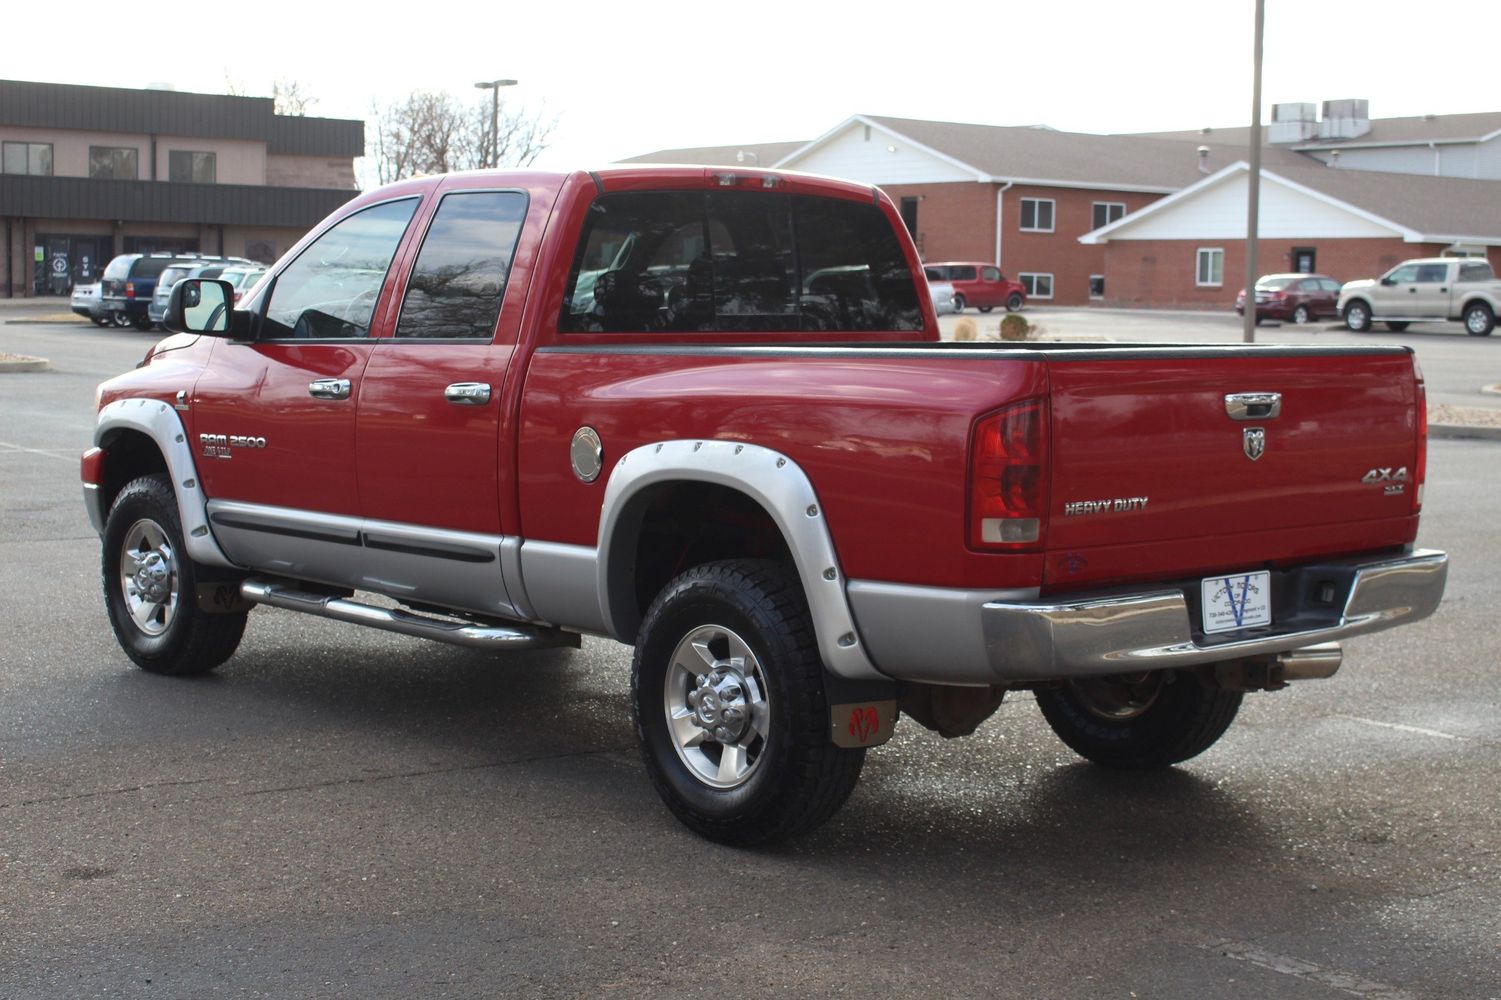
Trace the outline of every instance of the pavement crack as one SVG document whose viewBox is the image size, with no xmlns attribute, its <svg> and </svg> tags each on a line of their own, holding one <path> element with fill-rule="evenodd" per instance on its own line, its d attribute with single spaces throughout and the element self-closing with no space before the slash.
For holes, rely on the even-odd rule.
<svg viewBox="0 0 1501 1000">
<path fill-rule="evenodd" d="M 1250 943 L 1225 939 L 1199 941 L 1196 946 L 1203 950 L 1218 953 L 1223 957 L 1247 963 L 1280 974 L 1319 984 L 1339 992 L 1366 1000 L 1417 1000 L 1414 994 L 1399 988 L 1367 980 L 1351 973 L 1325 967 L 1300 959 L 1275 953 Z"/>
<path fill-rule="evenodd" d="M 482 763 L 355 776 L 203 796 L 197 801 L 209 801 L 364 784 L 445 774 L 487 770 L 547 761 L 626 753 L 632 747 L 607 747 L 598 749 L 536 755 Z M 7 803 L 0 801 L 0 811 L 38 805 L 49 805 L 143 792 L 166 788 L 185 787 L 223 783 L 238 784 L 241 779 L 222 776 L 207 778 L 158 782 L 104 789 L 67 795 L 39 797 Z"/>
</svg>

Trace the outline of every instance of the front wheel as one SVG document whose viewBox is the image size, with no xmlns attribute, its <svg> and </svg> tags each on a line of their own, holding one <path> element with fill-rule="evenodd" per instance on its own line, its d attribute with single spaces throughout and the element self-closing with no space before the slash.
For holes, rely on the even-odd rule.
<svg viewBox="0 0 1501 1000">
<path fill-rule="evenodd" d="M 1198 755 L 1218 740 L 1232 723 L 1242 699 L 1242 693 L 1220 689 L 1194 673 L 1155 671 L 1146 673 L 1074 680 L 1037 691 L 1037 700 L 1047 722 L 1066 745 L 1094 763 L 1118 769 L 1155 769 L 1175 764 Z"/>
<path fill-rule="evenodd" d="M 835 813 L 853 790 L 863 765 L 864 749 L 840 749 L 831 743 L 822 665 L 809 612 L 795 574 L 773 562 L 743 560 L 709 563 L 692 568 L 671 581 L 651 604 L 640 628 L 632 670 L 632 692 L 636 731 L 648 774 L 669 809 L 691 829 L 712 840 L 743 846 L 783 839 L 811 831 Z"/>
<path fill-rule="evenodd" d="M 210 671 L 228 659 L 238 647 L 246 622 L 246 613 L 208 613 L 199 608 L 196 598 L 201 569 L 189 559 L 183 540 L 180 518 L 171 484 L 165 475 L 148 475 L 129 482 L 116 497 L 107 519 L 103 541 L 102 582 L 109 619 L 120 644 L 131 660 L 148 672 L 186 676 Z"/>
<path fill-rule="evenodd" d="M 1495 325 L 1495 318 L 1492 310 L 1483 303 L 1476 302 L 1466 308 L 1463 314 L 1463 320 L 1467 333 L 1473 336 L 1486 336 L 1490 335 Z"/>
<path fill-rule="evenodd" d="M 1015 312 L 1019 311 L 1024 307 L 1025 301 L 1021 294 L 1013 292 L 1008 298 L 1006 304 L 1006 308 L 1008 312 Z"/>
<path fill-rule="evenodd" d="M 1343 318 L 1348 329 L 1354 332 L 1364 332 L 1370 329 L 1371 323 L 1371 314 L 1368 306 L 1362 301 L 1354 301 L 1345 306 Z"/>
</svg>

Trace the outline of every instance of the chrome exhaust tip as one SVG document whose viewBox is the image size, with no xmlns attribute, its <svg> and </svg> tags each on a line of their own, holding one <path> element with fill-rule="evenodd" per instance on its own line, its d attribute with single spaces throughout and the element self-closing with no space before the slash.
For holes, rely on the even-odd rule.
<svg viewBox="0 0 1501 1000">
<path fill-rule="evenodd" d="M 1337 672 L 1342 663 L 1342 646 L 1337 641 L 1310 646 L 1277 654 L 1273 662 L 1280 670 L 1281 679 L 1286 682 L 1330 678 Z"/>
</svg>

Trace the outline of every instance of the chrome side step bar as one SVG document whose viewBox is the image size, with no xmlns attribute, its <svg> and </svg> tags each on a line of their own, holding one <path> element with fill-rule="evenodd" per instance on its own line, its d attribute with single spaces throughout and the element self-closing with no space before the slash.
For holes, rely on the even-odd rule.
<svg viewBox="0 0 1501 1000">
<path fill-rule="evenodd" d="M 442 642 L 494 651 L 506 651 L 580 646 L 580 635 L 559 629 L 522 623 L 484 624 L 421 615 L 399 609 L 389 609 L 329 595 L 300 590 L 293 586 L 257 580 L 245 580 L 240 585 L 240 595 L 246 601 Z"/>
</svg>

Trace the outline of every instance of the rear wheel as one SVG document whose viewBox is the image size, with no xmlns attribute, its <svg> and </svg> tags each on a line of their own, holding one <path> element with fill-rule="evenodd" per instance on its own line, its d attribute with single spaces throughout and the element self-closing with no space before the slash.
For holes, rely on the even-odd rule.
<svg viewBox="0 0 1501 1000">
<path fill-rule="evenodd" d="M 207 613 L 198 607 L 196 596 L 201 570 L 187 555 L 174 493 L 166 475 L 149 475 L 129 482 L 115 499 L 107 519 L 103 542 L 102 583 L 111 625 L 125 653 L 142 669 L 159 674 L 188 675 L 207 672 L 227 660 L 238 646 L 246 623 L 247 613 Z"/>
<path fill-rule="evenodd" d="M 150 331 L 155 325 L 147 315 L 140 315 L 135 317 L 132 321 L 136 329 L 143 331 Z"/>
<path fill-rule="evenodd" d="M 1346 305 L 1343 318 L 1348 329 L 1354 332 L 1364 332 L 1370 329 L 1371 323 L 1371 315 L 1369 307 L 1363 301 L 1355 300 Z"/>
<path fill-rule="evenodd" d="M 853 790 L 864 761 L 864 749 L 840 749 L 831 743 L 822 665 L 807 605 L 796 577 L 779 564 L 761 561 L 723 561 L 696 566 L 671 581 L 648 609 L 640 630 L 631 674 L 636 730 L 648 774 L 669 809 L 690 828 L 712 840 L 739 845 L 769 842 L 811 831 L 835 813 Z"/>
<path fill-rule="evenodd" d="M 1013 292 L 1008 298 L 1006 304 L 1006 308 L 1008 312 L 1015 312 L 1019 311 L 1024 307 L 1025 301 L 1021 294 Z"/>
<path fill-rule="evenodd" d="M 1483 303 L 1476 302 L 1465 308 L 1463 315 L 1463 320 L 1467 333 L 1473 336 L 1486 336 L 1490 335 L 1495 325 L 1495 318 L 1492 310 Z"/>
<path fill-rule="evenodd" d="M 109 315 L 110 321 L 116 328 L 123 328 L 131 326 L 131 320 L 124 312 L 114 312 Z"/>
<path fill-rule="evenodd" d="M 953 298 L 953 309 L 956 314 L 963 312 L 966 306 L 966 300 L 962 294 L 956 294 Z"/>
<path fill-rule="evenodd" d="M 1242 699 L 1242 693 L 1217 688 L 1193 672 L 1155 671 L 1146 673 L 1075 680 L 1037 691 L 1037 700 L 1047 722 L 1066 745 L 1096 764 L 1121 769 L 1152 769 L 1172 765 L 1196 756 L 1217 741 L 1232 723 Z"/>
<path fill-rule="evenodd" d="M 1292 319 L 1295 324 L 1304 325 L 1311 321 L 1312 316 L 1308 306 L 1304 304 L 1300 304 L 1293 310 Z"/>
<path fill-rule="evenodd" d="M 1385 325 L 1391 332 L 1404 332 L 1411 324 L 1407 321 L 1386 321 Z"/>
</svg>

